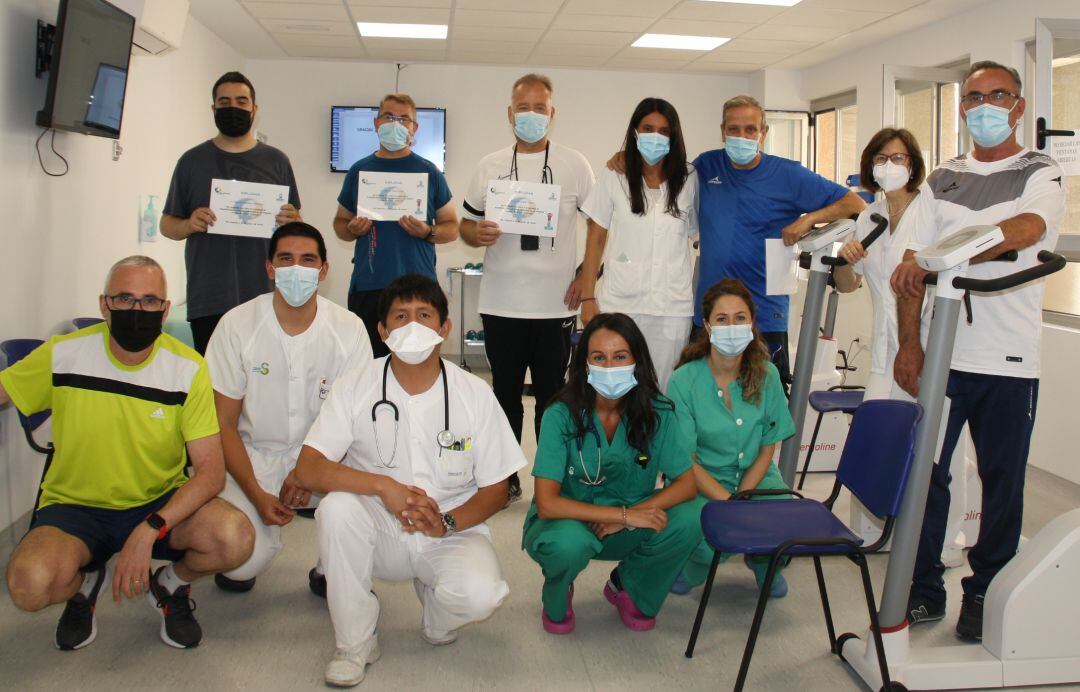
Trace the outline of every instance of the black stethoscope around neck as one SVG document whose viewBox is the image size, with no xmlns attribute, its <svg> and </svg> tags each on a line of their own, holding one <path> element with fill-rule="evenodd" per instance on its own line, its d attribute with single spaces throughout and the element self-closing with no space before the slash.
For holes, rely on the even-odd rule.
<svg viewBox="0 0 1080 692">
<path fill-rule="evenodd" d="M 371 416 L 376 446 L 380 464 L 385 468 L 396 468 L 395 463 L 397 444 L 397 434 L 399 423 L 399 409 L 392 401 L 387 398 L 387 381 L 392 357 L 387 357 L 382 376 L 381 398 L 372 405 Z M 394 443 L 389 462 L 385 461 L 379 441 L 378 429 L 376 425 L 378 409 L 383 406 L 389 407 L 394 419 Z M 440 357 L 439 364 L 443 386 L 444 400 L 444 427 L 435 437 L 440 450 L 448 449 L 454 444 L 453 435 L 449 428 L 449 396 L 447 376 L 445 366 Z"/>
</svg>

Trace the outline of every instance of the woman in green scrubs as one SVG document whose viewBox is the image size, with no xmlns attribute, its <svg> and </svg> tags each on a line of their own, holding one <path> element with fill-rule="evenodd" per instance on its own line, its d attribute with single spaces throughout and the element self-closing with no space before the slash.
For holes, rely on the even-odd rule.
<svg viewBox="0 0 1080 692">
<path fill-rule="evenodd" d="M 682 565 L 701 540 L 699 507 L 690 502 L 697 496 L 690 449 L 671 402 L 660 395 L 644 337 L 632 319 L 618 312 L 597 315 L 585 329 L 570 366 L 568 381 L 544 413 L 533 471 L 535 482 L 534 500 L 524 523 L 523 548 L 542 568 L 544 574 L 542 624 L 552 634 L 569 634 L 575 625 L 572 603 L 574 581 L 592 559 L 618 561 L 603 592 L 628 628 L 641 631 L 650 629 Z M 666 487 L 656 490 L 660 473 L 670 481 Z"/>
<path fill-rule="evenodd" d="M 726 278 L 709 289 L 703 297 L 704 330 L 684 349 L 679 365 L 670 381 L 667 394 L 675 404 L 686 439 L 694 445 L 693 471 L 699 496 L 692 504 L 699 509 L 709 500 L 728 500 L 735 492 L 754 489 L 788 489 L 772 459 L 777 445 L 795 432 L 778 372 L 770 360 L 766 345 L 754 325 L 755 309 L 750 293 L 740 281 Z M 672 588 L 675 593 L 685 593 L 705 581 L 714 551 L 702 538 Z M 769 559 L 751 556 L 746 562 L 754 572 L 760 589 L 763 583 Z M 787 583 L 778 572 L 769 593 L 774 599 L 787 593 Z"/>
</svg>

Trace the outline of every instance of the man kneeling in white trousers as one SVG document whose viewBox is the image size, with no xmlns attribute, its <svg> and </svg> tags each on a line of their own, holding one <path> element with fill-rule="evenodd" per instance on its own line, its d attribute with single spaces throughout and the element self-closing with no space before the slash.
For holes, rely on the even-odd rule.
<svg viewBox="0 0 1080 692">
<path fill-rule="evenodd" d="M 326 572 L 328 604 L 338 647 L 325 672 L 328 685 L 353 686 L 364 680 L 365 666 L 379 657 L 376 629 L 380 605 L 372 590 L 372 578 L 398 581 L 412 579 L 422 606 L 421 636 L 432 645 L 451 644 L 462 626 L 487 618 L 509 595 L 485 521 L 505 505 L 509 476 L 527 463 L 492 390 L 482 380 L 441 359 L 439 346 L 451 330 L 446 296 L 434 279 L 410 274 L 392 281 L 381 293 L 379 332 L 392 355 L 375 361 L 373 367 L 352 371 L 336 383 L 303 445 L 295 471 L 299 484 L 325 496 L 316 513 L 320 558 Z"/>
</svg>

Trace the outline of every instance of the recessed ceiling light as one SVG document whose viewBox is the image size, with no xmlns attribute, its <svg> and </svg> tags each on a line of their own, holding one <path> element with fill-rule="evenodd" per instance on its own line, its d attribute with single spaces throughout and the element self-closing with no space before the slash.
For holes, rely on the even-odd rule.
<svg viewBox="0 0 1080 692">
<path fill-rule="evenodd" d="M 389 23 L 357 22 L 357 26 L 362 37 L 414 38 L 419 39 L 447 39 L 448 25 L 422 24 Z"/>
<path fill-rule="evenodd" d="M 662 34 L 645 33 L 631 45 L 640 48 L 657 48 L 704 51 L 710 51 L 730 40 L 731 38 L 717 37 Z"/>
<path fill-rule="evenodd" d="M 719 2 L 737 4 L 752 4 L 790 7 L 795 5 L 803 0 L 701 0 L 705 2 Z"/>
</svg>

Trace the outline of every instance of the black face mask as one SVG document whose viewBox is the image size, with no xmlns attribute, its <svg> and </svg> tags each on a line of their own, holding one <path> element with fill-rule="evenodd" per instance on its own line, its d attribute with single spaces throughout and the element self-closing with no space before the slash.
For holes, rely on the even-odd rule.
<svg viewBox="0 0 1080 692">
<path fill-rule="evenodd" d="M 111 322 L 109 326 L 111 336 L 123 350 L 133 353 L 138 353 L 150 347 L 162 332 L 164 311 L 133 310 L 110 310 Z"/>
<path fill-rule="evenodd" d="M 253 112 L 235 107 L 217 107 L 215 111 L 215 123 L 220 132 L 227 137 L 240 137 L 248 133 L 252 126 L 253 118 Z"/>
</svg>

